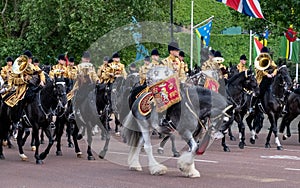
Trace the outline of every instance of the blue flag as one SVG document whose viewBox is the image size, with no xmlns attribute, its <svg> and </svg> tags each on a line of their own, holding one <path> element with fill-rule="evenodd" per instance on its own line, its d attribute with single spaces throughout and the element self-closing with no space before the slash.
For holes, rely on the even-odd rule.
<svg viewBox="0 0 300 188">
<path fill-rule="evenodd" d="M 199 38 L 203 37 L 203 39 L 205 43 L 204 45 L 207 46 L 209 46 L 210 38 L 210 33 L 212 26 L 212 20 L 211 20 L 206 24 L 204 25 L 199 28 L 196 29 L 196 32 Z"/>
</svg>

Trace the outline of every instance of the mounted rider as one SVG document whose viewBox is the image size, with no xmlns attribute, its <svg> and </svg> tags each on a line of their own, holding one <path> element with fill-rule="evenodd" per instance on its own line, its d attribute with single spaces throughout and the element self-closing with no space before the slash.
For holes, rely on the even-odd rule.
<svg viewBox="0 0 300 188">
<path fill-rule="evenodd" d="M 236 66 L 237 70 L 240 72 L 242 72 L 248 70 L 248 67 L 247 69 L 246 64 L 247 58 L 245 54 L 244 54 L 240 56 L 240 61 Z"/>
<path fill-rule="evenodd" d="M 188 69 L 186 63 L 185 63 L 178 58 L 180 50 L 177 42 L 170 42 L 168 46 L 168 48 L 169 56 L 163 60 L 162 61 L 164 65 L 170 68 L 170 69 L 175 71 L 178 75 L 178 77 L 181 82 L 185 82 L 187 77 L 186 76 L 187 71 L 188 73 Z"/>
<path fill-rule="evenodd" d="M 10 75 L 11 77 L 12 70 L 13 58 L 11 57 L 7 57 L 6 60 L 7 65 L 3 67 L 2 66 L 1 73 L 1 78 L 3 82 L 2 86 L 1 84 L 1 89 L 0 94 L 5 94 L 7 92 L 8 88 L 7 89 L 8 85 L 7 86 Z"/>
<path fill-rule="evenodd" d="M 7 94 L 4 98 L 4 102 L 10 107 L 18 106 L 16 108 L 12 108 L 13 110 L 12 116 L 13 126 L 16 127 L 22 126 L 18 123 L 21 119 L 23 111 L 27 103 L 30 103 L 37 92 L 44 86 L 45 82 L 45 77 L 43 71 L 38 68 L 34 67 L 32 63 L 32 53 L 27 49 L 23 54 L 16 59 L 13 65 L 11 76 L 9 77 L 8 84 L 8 90 Z"/>
<path fill-rule="evenodd" d="M 140 85 L 142 85 L 146 84 L 146 79 L 148 71 L 154 66 L 150 63 L 150 57 L 148 56 L 147 55 L 144 59 L 144 65 L 141 66 L 139 70 L 140 81 Z"/>
</svg>

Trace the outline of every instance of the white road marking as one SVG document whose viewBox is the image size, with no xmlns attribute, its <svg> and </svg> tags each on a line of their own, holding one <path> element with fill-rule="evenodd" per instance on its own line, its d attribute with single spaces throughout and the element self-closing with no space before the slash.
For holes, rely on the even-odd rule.
<svg viewBox="0 0 300 188">
<path fill-rule="evenodd" d="M 292 168 L 285 168 L 285 170 L 294 171 L 300 171 L 300 169 Z"/>
<path fill-rule="evenodd" d="M 276 155 L 272 156 L 261 156 L 261 158 L 277 159 L 281 159 L 296 160 L 300 160 L 300 157 L 295 156 L 283 155 Z"/>
<path fill-rule="evenodd" d="M 211 163 L 215 163 L 215 164 L 219 163 L 218 161 L 206 160 L 195 159 L 194 161 L 196 162 Z M 156 156 L 154 155 L 155 158 L 166 159 L 171 159 L 178 160 L 178 158 L 174 157 L 160 156 Z M 115 154 L 124 155 L 128 155 L 128 153 L 118 152 L 109 152 L 107 153 Z M 147 157 L 147 155 L 141 154 L 139 155 L 142 156 Z"/>
</svg>

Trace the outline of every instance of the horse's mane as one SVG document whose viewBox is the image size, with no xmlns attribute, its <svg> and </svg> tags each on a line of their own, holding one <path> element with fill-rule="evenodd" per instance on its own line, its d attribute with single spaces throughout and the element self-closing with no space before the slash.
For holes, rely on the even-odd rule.
<svg viewBox="0 0 300 188">
<path fill-rule="evenodd" d="M 241 72 L 232 76 L 232 77 L 228 79 L 227 83 L 229 84 L 227 85 L 232 84 L 232 82 L 233 82 L 239 77 L 244 74 L 245 74 L 245 71 Z"/>
</svg>

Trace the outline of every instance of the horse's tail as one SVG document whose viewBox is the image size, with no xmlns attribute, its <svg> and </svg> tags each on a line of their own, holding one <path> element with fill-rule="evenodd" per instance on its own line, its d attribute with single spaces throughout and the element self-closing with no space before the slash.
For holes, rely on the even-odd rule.
<svg viewBox="0 0 300 188">
<path fill-rule="evenodd" d="M 142 136 L 142 134 L 140 130 L 139 129 L 138 125 L 131 112 L 130 110 L 130 112 L 125 118 L 123 125 L 122 135 L 124 142 L 128 144 L 130 146 L 137 147 Z"/>
</svg>

